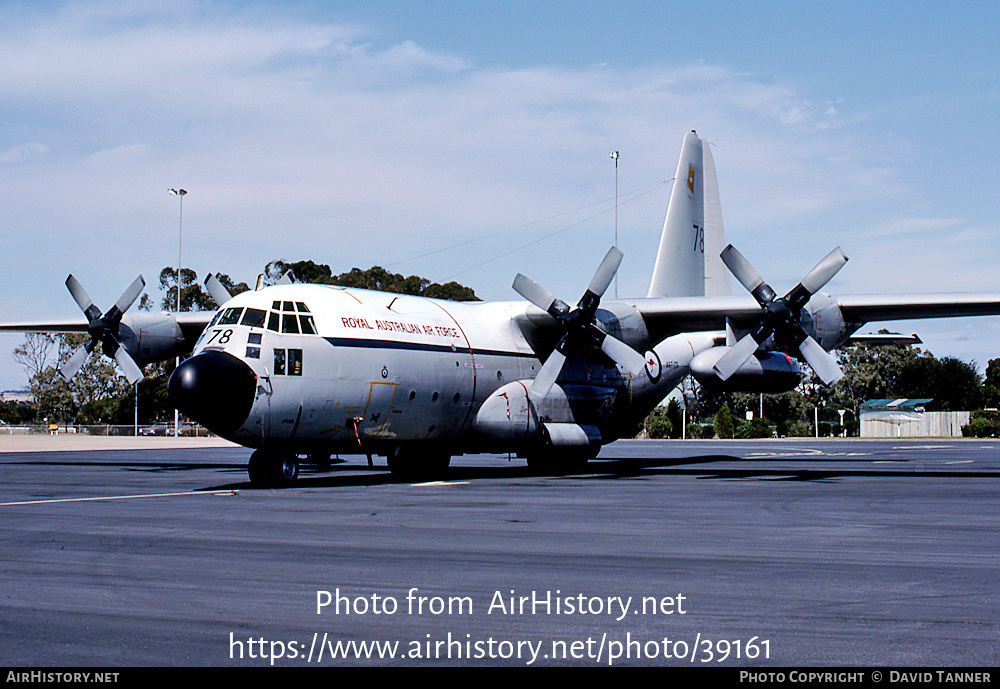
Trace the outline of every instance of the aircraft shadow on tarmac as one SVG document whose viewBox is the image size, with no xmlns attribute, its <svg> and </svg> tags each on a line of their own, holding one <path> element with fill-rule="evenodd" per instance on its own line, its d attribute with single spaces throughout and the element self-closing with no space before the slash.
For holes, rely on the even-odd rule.
<svg viewBox="0 0 1000 689">
<path fill-rule="evenodd" d="M 888 467 L 884 458 L 876 465 L 869 459 L 797 456 L 758 458 L 750 459 L 735 455 L 706 454 L 686 457 L 603 457 L 589 462 L 584 469 L 563 472 L 539 471 L 526 466 L 522 460 L 512 460 L 509 465 L 478 466 L 474 463 L 464 464 L 459 459 L 439 481 L 458 482 L 545 478 L 588 481 L 633 480 L 663 476 L 682 476 L 714 480 L 749 480 L 831 482 L 850 477 L 1000 478 L 1000 470 L 940 469 L 904 459 L 893 461 Z M 123 471 L 157 474 L 211 470 L 234 477 L 231 482 L 197 488 L 206 491 L 255 489 L 246 478 L 246 464 L 242 457 L 226 461 L 170 461 L 169 457 L 131 454 L 128 458 L 70 460 L 61 453 L 4 463 L 43 467 L 72 467 L 117 468 Z M 417 483 L 393 476 L 383 464 L 369 468 L 362 457 L 321 467 L 304 465 L 297 481 L 287 488 L 336 488 Z"/>
<path fill-rule="evenodd" d="M 512 461 L 510 466 L 480 466 L 455 464 L 439 482 L 462 482 L 530 478 L 542 478 L 584 480 L 632 480 L 658 476 L 688 476 L 700 479 L 830 482 L 850 477 L 1000 478 L 1000 471 L 943 470 L 933 469 L 901 460 L 895 468 L 865 466 L 855 458 L 848 460 L 825 458 L 820 462 L 808 457 L 767 458 L 767 466 L 753 467 L 764 462 L 728 455 L 702 455 L 682 458 L 602 458 L 590 461 L 585 468 L 576 471 L 544 472 L 527 467 L 520 461 Z M 385 466 L 369 467 L 352 462 L 318 470 L 308 465 L 303 466 L 298 479 L 289 488 L 329 488 L 418 483 L 394 477 Z M 254 489 L 247 480 L 213 487 L 204 490 Z M 712 466 L 735 463 L 740 466 Z M 805 464 L 824 465 L 804 468 Z M 834 465 L 850 463 L 851 467 Z"/>
</svg>

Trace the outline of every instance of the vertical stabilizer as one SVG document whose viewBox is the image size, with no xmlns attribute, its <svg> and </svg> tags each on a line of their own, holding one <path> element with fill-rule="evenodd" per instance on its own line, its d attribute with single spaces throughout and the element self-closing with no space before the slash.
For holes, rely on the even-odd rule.
<svg viewBox="0 0 1000 689">
<path fill-rule="evenodd" d="M 660 241 L 648 294 L 649 297 L 670 297 L 701 296 L 705 294 L 705 265 L 703 148 L 701 140 L 693 130 L 685 136 Z"/>
<path fill-rule="evenodd" d="M 703 140 L 704 182 L 705 278 L 705 296 L 726 296 L 732 294 L 730 274 L 721 259 L 720 254 L 727 244 L 724 232 L 716 170 L 709 144 Z"/>
</svg>

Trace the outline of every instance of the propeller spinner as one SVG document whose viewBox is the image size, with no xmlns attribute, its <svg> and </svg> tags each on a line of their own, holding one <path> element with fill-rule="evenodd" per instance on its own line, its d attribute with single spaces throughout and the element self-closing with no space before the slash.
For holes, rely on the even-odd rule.
<svg viewBox="0 0 1000 689">
<path fill-rule="evenodd" d="M 812 296 L 826 284 L 846 263 L 848 258 L 841 248 L 837 247 L 825 257 L 804 277 L 800 283 L 780 299 L 742 254 L 730 244 L 721 254 L 723 262 L 742 285 L 755 297 L 763 311 L 760 322 L 714 365 L 714 370 L 723 382 L 731 377 L 757 350 L 775 332 L 793 344 L 824 384 L 831 385 L 842 377 L 843 373 L 836 361 L 802 327 L 799 320 L 802 309 Z"/>
<path fill-rule="evenodd" d="M 95 305 L 81 284 L 73 275 L 69 275 L 65 283 L 72 296 L 87 318 L 90 340 L 75 352 L 59 371 L 60 376 L 68 382 L 72 379 L 84 364 L 90 353 L 100 344 L 105 354 L 115 359 L 128 381 L 133 384 L 143 378 L 142 371 L 122 344 L 118 337 L 118 329 L 124 312 L 133 304 L 143 290 L 145 283 L 141 275 L 133 282 L 109 311 L 105 314 Z"/>
<path fill-rule="evenodd" d="M 596 325 L 596 313 L 601 298 L 613 279 L 623 258 L 623 253 L 613 246 L 602 261 L 577 307 L 573 308 L 524 275 L 519 273 L 513 283 L 513 289 L 533 304 L 548 313 L 562 325 L 564 332 L 557 345 L 539 371 L 532 384 L 529 394 L 534 402 L 544 399 L 560 374 L 571 346 L 586 343 L 588 338 L 591 344 L 599 348 L 616 363 L 630 370 L 637 370 L 645 365 L 644 357 L 628 345 L 606 333 Z"/>
</svg>

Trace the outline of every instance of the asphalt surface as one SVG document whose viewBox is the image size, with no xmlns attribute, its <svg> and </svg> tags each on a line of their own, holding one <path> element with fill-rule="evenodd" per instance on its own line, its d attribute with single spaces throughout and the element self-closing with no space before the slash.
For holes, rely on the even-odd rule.
<svg viewBox="0 0 1000 689">
<path fill-rule="evenodd" d="M 768 441 L 627 441 L 608 446 L 585 474 L 534 477 L 519 460 L 496 455 L 456 458 L 447 481 L 430 484 L 396 483 L 377 459 L 374 471 L 361 456 L 319 472 L 306 468 L 295 488 L 251 489 L 246 481 L 247 449 L 226 446 L 19 453 L 0 451 L 0 656 L 8 666 L 400 666 L 407 665 L 966 666 L 1000 666 L 1000 444 L 994 441 Z"/>
</svg>

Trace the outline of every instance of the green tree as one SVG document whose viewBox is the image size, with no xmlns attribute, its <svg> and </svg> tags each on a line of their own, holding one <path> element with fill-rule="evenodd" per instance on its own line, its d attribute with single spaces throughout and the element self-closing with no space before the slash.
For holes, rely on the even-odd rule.
<svg viewBox="0 0 1000 689">
<path fill-rule="evenodd" d="M 727 404 L 723 404 L 719 409 L 715 415 L 714 424 L 714 428 L 716 435 L 720 438 L 733 438 L 735 430 L 735 422 Z"/>
<path fill-rule="evenodd" d="M 92 419 L 96 416 L 108 417 L 114 401 L 131 389 L 126 380 L 121 376 L 112 360 L 102 355 L 100 348 L 91 353 L 85 364 L 68 384 L 58 373 L 74 352 L 88 340 L 89 336 L 83 333 L 70 333 L 39 336 L 35 333 L 29 333 L 22 345 L 15 350 L 15 357 L 24 364 L 29 377 L 29 388 L 32 394 L 34 415 L 37 420 L 47 419 L 51 422 L 73 422 L 84 407 L 89 407 L 85 418 Z M 30 352 L 31 356 L 26 358 L 24 352 Z M 49 342 L 50 346 L 45 346 L 44 342 Z"/>
<path fill-rule="evenodd" d="M 644 427 L 647 437 L 651 439 L 661 439 L 673 437 L 673 425 L 669 417 L 667 409 L 662 406 L 658 406 L 645 418 Z"/>
<path fill-rule="evenodd" d="M 181 268 L 181 290 L 180 311 L 198 311 L 218 309 L 221 305 L 216 302 L 207 291 L 199 280 L 196 272 L 188 268 Z M 160 271 L 159 282 L 163 295 L 160 302 L 162 310 L 172 312 L 177 309 L 177 269 L 173 267 L 165 267 Z M 248 285 L 244 282 L 237 283 L 224 273 L 215 275 L 220 283 L 234 296 L 249 289 Z M 152 302 L 147 298 L 140 300 L 139 308 L 148 308 Z"/>
<path fill-rule="evenodd" d="M 983 407 L 996 408 L 1000 407 L 1000 359 L 993 359 L 988 362 L 985 374 L 985 379 L 983 385 Z"/>
<path fill-rule="evenodd" d="M 933 398 L 931 409 L 947 411 L 971 411 L 981 407 L 984 399 L 982 379 L 979 375 L 974 365 L 951 357 L 946 357 L 939 360 L 927 354 L 907 363 L 901 371 L 895 392 L 901 397 L 915 398 L 924 397 Z"/>
<path fill-rule="evenodd" d="M 196 272 L 188 268 L 182 268 L 180 274 L 180 311 L 190 311 L 209 310 L 219 307 L 198 281 Z M 177 269 L 173 267 L 166 267 L 161 270 L 159 277 L 159 283 L 163 296 L 161 300 L 161 310 L 172 312 L 178 309 L 178 292 Z"/>
<path fill-rule="evenodd" d="M 365 270 L 355 268 L 335 276 L 328 265 L 315 263 L 311 261 L 288 262 L 283 260 L 269 262 L 265 269 L 265 279 L 272 283 L 289 271 L 300 282 L 335 285 L 457 301 L 474 301 L 479 300 L 472 289 L 455 282 L 443 284 L 434 283 L 425 278 L 391 273 L 378 265 Z"/>
<path fill-rule="evenodd" d="M 216 273 L 216 277 L 232 296 L 248 291 L 250 288 L 246 282 L 236 282 L 226 274 Z M 216 304 L 215 309 L 222 305 L 220 304 Z"/>
<path fill-rule="evenodd" d="M 845 375 L 839 382 L 824 395 L 827 406 L 852 410 L 856 415 L 861 404 L 870 399 L 882 399 L 898 396 L 900 374 L 906 366 L 920 357 L 923 352 L 909 345 L 856 345 L 842 348 L 837 353 L 838 361 Z"/>
<path fill-rule="evenodd" d="M 671 398 L 666 405 L 666 416 L 670 422 L 671 428 L 669 437 L 677 439 L 681 437 L 683 421 L 683 414 L 680 404 L 676 398 Z"/>
</svg>

